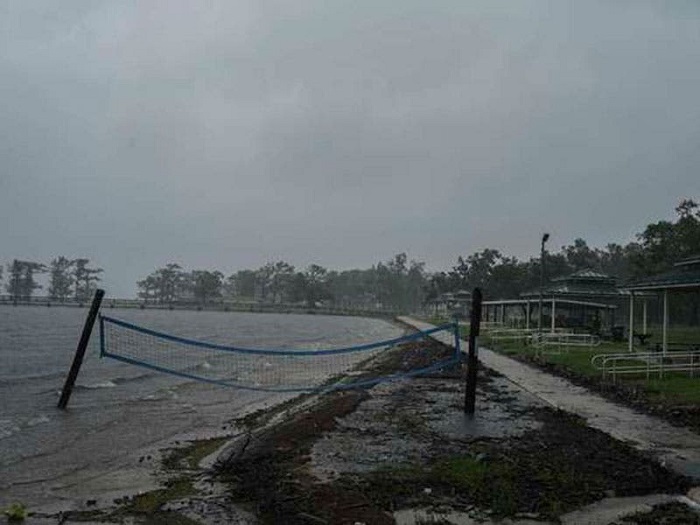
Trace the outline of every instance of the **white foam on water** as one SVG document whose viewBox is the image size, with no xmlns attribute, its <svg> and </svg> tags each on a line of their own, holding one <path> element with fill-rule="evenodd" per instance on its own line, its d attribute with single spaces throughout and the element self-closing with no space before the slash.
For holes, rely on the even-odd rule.
<svg viewBox="0 0 700 525">
<path fill-rule="evenodd" d="M 82 388 L 89 389 L 95 389 L 114 388 L 118 385 L 112 381 L 108 380 L 106 381 L 89 384 L 79 384 L 78 386 Z"/>
<path fill-rule="evenodd" d="M 42 414 L 29 420 L 27 423 L 28 428 L 29 427 L 33 427 L 41 424 L 48 423 L 51 419 L 47 416 Z"/>
<path fill-rule="evenodd" d="M 12 420 L 8 419 L 0 420 L 0 439 L 6 438 L 20 431 L 20 427 L 15 424 Z"/>
</svg>

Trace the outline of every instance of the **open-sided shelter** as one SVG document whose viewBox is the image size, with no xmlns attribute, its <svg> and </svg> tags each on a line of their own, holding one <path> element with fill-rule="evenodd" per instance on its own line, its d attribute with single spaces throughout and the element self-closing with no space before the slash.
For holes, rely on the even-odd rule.
<svg viewBox="0 0 700 525">
<path fill-rule="evenodd" d="M 675 292 L 700 291 L 700 253 L 698 255 L 678 261 L 671 270 L 653 276 L 640 279 L 627 283 L 624 288 L 629 294 L 630 323 L 628 339 L 628 347 L 631 352 L 633 348 L 634 324 L 634 311 L 636 298 L 641 294 L 653 292 L 662 294 L 663 308 L 662 333 L 662 348 L 664 353 L 668 351 L 669 301 L 669 294 Z M 646 311 L 644 323 L 646 325 Z M 646 333 L 646 326 L 642 329 Z"/>
<path fill-rule="evenodd" d="M 552 331 L 559 324 L 589 327 L 597 322 L 603 328 L 611 329 L 615 324 L 615 311 L 630 292 L 617 288 L 615 277 L 589 269 L 585 269 L 573 273 L 569 275 L 555 278 L 545 285 L 542 291 L 543 303 L 543 310 L 547 307 Z M 540 293 L 539 288 L 521 294 L 521 298 L 531 303 L 538 304 Z"/>
</svg>

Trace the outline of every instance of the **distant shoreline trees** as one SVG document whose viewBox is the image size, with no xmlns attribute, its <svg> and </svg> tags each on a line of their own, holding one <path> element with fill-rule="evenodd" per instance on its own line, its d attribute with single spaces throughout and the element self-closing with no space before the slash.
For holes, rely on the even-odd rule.
<svg viewBox="0 0 700 525">
<path fill-rule="evenodd" d="M 50 299 L 62 302 L 71 299 L 78 301 L 85 301 L 93 294 L 100 279 L 99 275 L 103 270 L 99 268 L 89 268 L 89 259 L 81 258 L 72 260 L 61 256 L 52 260 L 48 266 L 34 261 L 28 261 L 15 259 L 7 265 L 8 281 L 5 286 L 6 291 L 13 301 L 28 300 L 33 296 L 34 291 L 43 288 L 36 281 L 36 274 L 49 273 L 49 280 L 48 295 Z M 2 277 L 2 270 L 0 266 L 0 277 Z"/>
<path fill-rule="evenodd" d="M 516 298 L 523 292 L 538 289 L 541 261 L 538 257 L 523 261 L 503 254 L 498 250 L 487 248 L 459 258 L 455 265 L 447 271 L 427 272 L 423 262 L 408 259 L 406 253 L 399 253 L 386 262 L 380 262 L 366 269 L 330 270 L 315 263 L 301 270 L 282 260 L 269 262 L 256 269 L 241 269 L 227 276 L 215 269 L 184 270 L 180 264 L 168 263 L 137 282 L 139 298 L 146 302 L 166 305 L 181 302 L 200 305 L 215 301 L 241 301 L 274 304 L 299 304 L 311 308 L 321 305 L 342 308 L 368 309 L 383 308 L 401 311 L 417 310 L 444 293 L 480 287 L 488 299 Z M 672 221 L 663 220 L 647 225 L 634 241 L 624 245 L 610 243 L 604 248 L 590 247 L 584 239 L 576 238 L 573 243 L 547 253 L 547 278 L 550 279 L 584 269 L 590 269 L 611 275 L 621 282 L 669 270 L 678 259 L 700 254 L 700 207 L 692 199 L 683 199 L 676 208 L 676 218 Z M 71 259 L 61 256 L 52 260 L 48 266 L 34 261 L 14 260 L 5 267 L 5 290 L 15 300 L 29 299 L 40 286 L 35 276 L 49 272 L 48 296 L 55 301 L 87 301 L 99 282 L 102 269 L 89 267 L 89 260 L 84 258 Z M 693 311 L 697 314 L 700 309 L 698 304 Z M 0 280 L 4 274 L 0 265 Z"/>
</svg>

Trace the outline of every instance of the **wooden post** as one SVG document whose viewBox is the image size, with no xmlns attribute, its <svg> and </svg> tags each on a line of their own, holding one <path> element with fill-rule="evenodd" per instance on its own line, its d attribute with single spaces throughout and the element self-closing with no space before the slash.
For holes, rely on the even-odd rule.
<svg viewBox="0 0 700 525">
<path fill-rule="evenodd" d="M 101 289 L 97 289 L 94 296 L 76 351 L 73 362 L 65 382 L 58 404 L 58 408 L 65 409 L 70 398 L 74 384 L 80 370 L 93 327 L 105 292 Z"/>
<path fill-rule="evenodd" d="M 482 304 L 482 291 L 478 288 L 474 288 L 472 296 L 472 302 L 470 318 L 470 331 L 468 339 L 468 347 L 467 370 L 465 399 L 464 412 L 472 418 L 475 411 L 475 403 L 478 361 L 478 339 L 480 328 Z"/>
</svg>

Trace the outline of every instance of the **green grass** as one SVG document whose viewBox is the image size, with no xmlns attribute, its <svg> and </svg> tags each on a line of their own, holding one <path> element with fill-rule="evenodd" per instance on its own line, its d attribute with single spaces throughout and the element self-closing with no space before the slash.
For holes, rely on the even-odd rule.
<svg viewBox="0 0 700 525">
<path fill-rule="evenodd" d="M 166 483 L 166 488 L 159 489 L 135 496 L 132 500 L 123 510 L 125 514 L 137 513 L 138 514 L 150 514 L 159 510 L 161 506 L 168 502 L 194 495 L 196 491 L 193 486 L 192 481 L 186 477 L 181 478 L 177 478 Z"/>
<path fill-rule="evenodd" d="M 165 468 L 169 470 L 188 469 L 196 469 L 201 461 L 206 457 L 215 452 L 227 442 L 228 438 L 224 437 L 196 441 L 187 446 L 171 450 L 167 456 L 165 456 L 162 463 Z"/>
<path fill-rule="evenodd" d="M 686 326 L 670 326 L 668 330 L 668 343 L 689 344 L 700 344 L 700 327 Z M 663 330 L 661 325 L 649 325 L 647 328 L 647 332 L 654 335 L 650 338 L 650 345 L 661 344 Z M 642 331 L 641 324 L 635 324 L 635 332 L 638 333 Z"/>
<path fill-rule="evenodd" d="M 601 376 L 601 372 L 591 365 L 591 358 L 602 353 L 613 353 L 596 348 L 595 350 L 579 349 L 564 351 L 558 354 L 541 354 L 539 357 L 547 362 L 559 365 L 579 374 L 591 377 Z"/>
<path fill-rule="evenodd" d="M 667 403 L 678 404 L 700 404 L 700 377 L 689 377 L 675 373 L 661 379 L 657 378 L 653 378 L 646 381 L 636 381 L 643 386 L 652 399 Z"/>
<path fill-rule="evenodd" d="M 372 492 L 382 498 L 409 497 L 424 487 L 441 488 L 447 493 L 454 491 L 463 495 L 467 495 L 472 502 L 481 507 L 490 509 L 497 516 L 507 516 L 517 512 L 519 499 L 516 472 L 507 462 L 483 460 L 470 456 L 459 456 L 445 459 L 431 466 L 406 465 L 398 467 L 392 466 L 372 472 L 368 476 L 372 481 Z M 385 506 L 390 504 L 384 501 Z M 431 500 L 426 499 L 425 503 Z"/>
<path fill-rule="evenodd" d="M 591 358 L 596 355 L 622 353 L 627 352 L 627 345 L 623 343 L 604 343 L 599 346 L 590 349 L 584 348 L 570 348 L 559 353 L 549 352 L 536 352 L 534 347 L 515 342 L 498 342 L 490 347 L 507 355 L 527 355 L 531 358 L 535 357 L 538 361 L 555 365 L 571 373 L 591 378 L 602 378 L 602 372 L 591 365 Z M 618 383 L 639 388 L 646 393 L 650 401 L 674 405 L 700 404 L 700 373 L 695 377 L 690 377 L 687 372 L 678 372 L 664 373 L 664 377 L 659 378 L 657 373 L 652 373 L 651 377 L 647 380 L 645 371 L 638 374 L 620 374 L 615 379 Z M 619 367 L 628 364 L 640 364 L 635 360 L 617 362 Z M 686 335 L 693 332 L 685 330 Z M 483 341 L 487 346 L 489 341 Z"/>
</svg>

